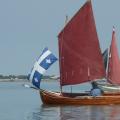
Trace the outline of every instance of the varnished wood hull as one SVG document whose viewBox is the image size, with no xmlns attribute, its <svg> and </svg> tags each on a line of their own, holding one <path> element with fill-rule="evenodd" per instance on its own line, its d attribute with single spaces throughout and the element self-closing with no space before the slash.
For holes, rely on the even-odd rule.
<svg viewBox="0 0 120 120">
<path fill-rule="evenodd" d="M 44 90 L 40 90 L 40 93 L 41 99 L 44 105 L 45 104 L 49 104 L 64 105 L 103 105 L 116 104 L 120 104 L 120 93 L 114 94 L 110 94 L 112 93 L 105 94 L 102 96 L 93 97 L 86 94 L 81 93 L 81 94 L 78 95 L 80 96 L 74 96 L 70 97 L 70 95 L 65 94 L 64 96 L 63 94 L 56 92 L 52 92 Z"/>
</svg>

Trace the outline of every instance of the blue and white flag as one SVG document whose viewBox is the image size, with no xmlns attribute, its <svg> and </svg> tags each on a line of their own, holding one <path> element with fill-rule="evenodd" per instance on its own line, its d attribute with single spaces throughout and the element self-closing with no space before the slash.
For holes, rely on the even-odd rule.
<svg viewBox="0 0 120 120">
<path fill-rule="evenodd" d="M 41 79 L 43 75 L 46 71 L 57 59 L 51 52 L 51 51 L 47 49 L 49 48 L 45 48 L 39 58 L 34 65 L 32 69 L 30 75 L 29 73 L 28 78 L 32 83 L 32 84 L 38 88 L 40 88 L 40 85 Z"/>
</svg>

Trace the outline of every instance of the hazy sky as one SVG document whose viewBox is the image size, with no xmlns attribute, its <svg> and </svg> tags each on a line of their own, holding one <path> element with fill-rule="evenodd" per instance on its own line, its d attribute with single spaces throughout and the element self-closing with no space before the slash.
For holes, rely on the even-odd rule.
<svg viewBox="0 0 120 120">
<path fill-rule="evenodd" d="M 33 65 L 33 64 L 40 54 L 42 52 L 43 48 L 47 46 L 58 58 L 58 45 L 57 36 L 59 32 L 60 32 L 64 25 L 65 17 L 67 14 L 69 17 L 69 19 L 76 13 L 85 2 L 87 0 L 0 0 L 0 74 L 8 75 L 9 74 L 28 74 Z M 109 45 L 111 40 L 112 26 L 114 25 L 116 28 L 117 44 L 118 42 L 119 54 L 120 52 L 120 0 L 92 0 L 93 9 L 97 27 L 98 35 L 100 40 L 100 44 L 103 51 Z M 59 74 L 58 65 L 60 64 L 57 62 L 53 64 L 46 74 Z"/>
</svg>

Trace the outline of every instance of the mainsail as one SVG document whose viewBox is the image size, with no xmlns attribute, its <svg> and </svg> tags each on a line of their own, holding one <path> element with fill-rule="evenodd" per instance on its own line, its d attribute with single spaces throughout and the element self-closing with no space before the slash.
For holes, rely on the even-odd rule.
<svg viewBox="0 0 120 120">
<path fill-rule="evenodd" d="M 59 47 L 60 75 L 60 82 L 61 86 L 65 85 L 69 85 L 78 84 L 91 80 L 103 78 L 105 76 L 105 72 L 104 65 L 100 48 L 97 34 L 96 27 L 93 14 L 91 1 L 89 0 L 83 6 L 76 14 L 67 24 L 58 36 L 59 42 Z"/>
<path fill-rule="evenodd" d="M 111 83 L 116 85 L 120 85 L 120 64 L 118 52 L 116 43 L 115 30 L 113 27 L 112 39 L 110 49 L 109 57 L 108 72 L 108 79 Z"/>
</svg>

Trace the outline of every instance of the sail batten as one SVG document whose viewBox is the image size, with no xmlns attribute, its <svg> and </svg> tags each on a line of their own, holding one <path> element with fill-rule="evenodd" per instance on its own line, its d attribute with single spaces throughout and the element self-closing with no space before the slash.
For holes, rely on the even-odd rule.
<svg viewBox="0 0 120 120">
<path fill-rule="evenodd" d="M 60 81 L 61 85 L 68 85 L 79 84 L 85 82 L 86 82 L 90 79 L 91 80 L 102 78 L 105 76 L 105 71 L 102 56 L 100 48 L 97 34 L 95 24 L 92 8 L 91 1 L 87 1 L 83 6 L 77 13 L 67 24 L 63 30 L 62 30 L 58 36 L 59 42 L 59 46 L 60 74 Z M 88 80 L 88 67 L 89 65 L 90 74 Z M 74 74 L 71 72 L 74 71 Z M 67 76 L 66 78 L 66 74 L 67 72 Z"/>
</svg>

